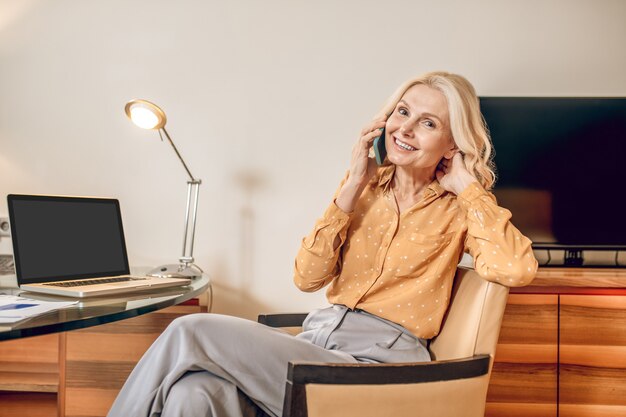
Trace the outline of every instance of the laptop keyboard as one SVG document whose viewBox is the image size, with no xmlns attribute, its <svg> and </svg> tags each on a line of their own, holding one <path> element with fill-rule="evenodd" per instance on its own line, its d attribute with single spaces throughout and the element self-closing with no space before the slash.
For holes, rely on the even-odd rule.
<svg viewBox="0 0 626 417">
<path fill-rule="evenodd" d="M 144 279 L 146 278 L 137 278 L 125 276 L 123 277 L 104 278 L 98 279 L 81 280 L 75 281 L 71 281 L 51 283 L 42 284 L 47 286 L 64 287 L 69 287 L 84 286 L 111 283 L 124 282 Z"/>
</svg>

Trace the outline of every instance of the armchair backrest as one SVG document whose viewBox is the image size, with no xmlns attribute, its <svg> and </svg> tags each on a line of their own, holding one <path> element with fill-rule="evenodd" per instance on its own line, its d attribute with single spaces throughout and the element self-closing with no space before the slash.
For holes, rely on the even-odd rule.
<svg viewBox="0 0 626 417">
<path fill-rule="evenodd" d="M 493 360 L 499 335 L 501 323 L 508 297 L 508 287 L 482 279 L 473 269 L 458 268 L 451 297 L 451 301 L 439 334 L 430 342 L 430 349 L 433 360 L 437 361 L 462 358 L 480 354 L 489 354 Z"/>
</svg>

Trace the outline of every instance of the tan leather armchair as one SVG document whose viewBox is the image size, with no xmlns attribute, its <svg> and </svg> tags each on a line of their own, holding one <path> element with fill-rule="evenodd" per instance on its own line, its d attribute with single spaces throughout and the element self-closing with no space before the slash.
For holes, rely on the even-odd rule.
<svg viewBox="0 0 626 417">
<path fill-rule="evenodd" d="M 430 349 L 433 362 L 425 363 L 381 364 L 337 364 L 301 362 L 290 362 L 289 367 L 283 413 L 283 417 L 378 417 L 383 416 L 406 417 L 411 416 L 484 417 L 487 390 L 501 323 L 508 296 L 508 287 L 482 280 L 475 271 L 458 268 L 450 305 L 439 335 L 431 341 Z M 289 327 L 293 330 L 302 324 L 306 314 L 259 315 L 259 322 L 275 327 Z"/>
</svg>

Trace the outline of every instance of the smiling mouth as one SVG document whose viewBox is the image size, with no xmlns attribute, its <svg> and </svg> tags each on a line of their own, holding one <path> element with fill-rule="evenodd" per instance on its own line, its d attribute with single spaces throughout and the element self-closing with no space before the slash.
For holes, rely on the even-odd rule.
<svg viewBox="0 0 626 417">
<path fill-rule="evenodd" d="M 394 136 L 393 138 L 396 145 L 402 149 L 408 151 L 413 151 L 417 150 L 417 149 L 406 143 L 400 140 Z"/>
</svg>

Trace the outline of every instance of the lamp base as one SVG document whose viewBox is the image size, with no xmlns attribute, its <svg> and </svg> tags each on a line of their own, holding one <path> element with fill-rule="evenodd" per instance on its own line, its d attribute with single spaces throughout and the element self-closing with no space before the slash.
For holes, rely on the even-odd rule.
<svg viewBox="0 0 626 417">
<path fill-rule="evenodd" d="M 163 265 L 153 269 L 147 273 L 148 276 L 166 278 L 192 278 L 201 276 L 203 272 L 199 267 L 194 264 L 185 264 L 181 263 L 179 264 L 173 264 Z"/>
</svg>

